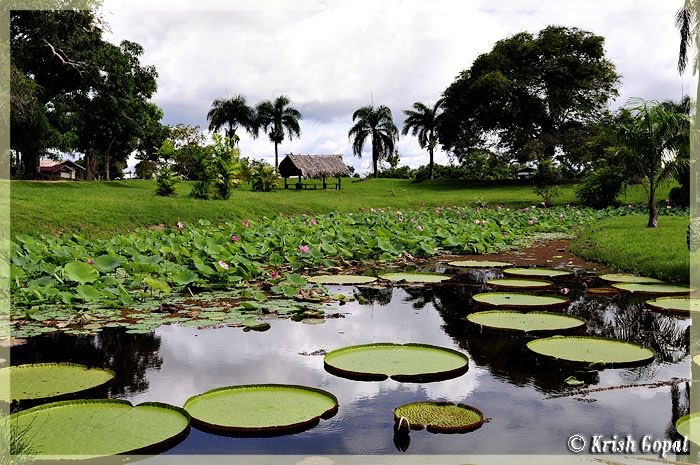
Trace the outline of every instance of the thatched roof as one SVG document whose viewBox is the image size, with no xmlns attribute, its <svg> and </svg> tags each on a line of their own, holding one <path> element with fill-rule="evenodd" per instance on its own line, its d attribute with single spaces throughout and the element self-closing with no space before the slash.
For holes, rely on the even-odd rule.
<svg viewBox="0 0 700 465">
<path fill-rule="evenodd" d="M 298 155 L 288 154 L 281 162 L 279 166 L 279 172 L 282 177 L 302 176 L 306 178 L 336 177 L 341 176 L 348 176 L 349 172 L 347 167 L 344 163 L 341 155 Z"/>
</svg>

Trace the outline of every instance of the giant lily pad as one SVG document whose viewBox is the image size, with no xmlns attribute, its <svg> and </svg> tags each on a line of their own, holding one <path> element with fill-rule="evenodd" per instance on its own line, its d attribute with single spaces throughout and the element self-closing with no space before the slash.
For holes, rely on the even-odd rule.
<svg viewBox="0 0 700 465">
<path fill-rule="evenodd" d="M 32 452 L 44 458 L 85 458 L 132 453 L 143 453 L 164 449 L 181 441 L 189 432 L 189 417 L 183 409 L 160 403 L 144 403 L 133 407 L 128 401 L 112 399 L 98 399 L 55 402 L 36 407 L 10 415 L 11 434 L 15 436 L 23 435 L 30 440 Z"/>
<path fill-rule="evenodd" d="M 397 381 L 418 382 L 441 380 L 453 378 L 464 374 L 468 369 L 468 357 L 460 352 L 442 347 L 420 344 L 373 343 L 369 344 L 345 347 L 331 351 L 324 357 L 324 365 L 327 371 L 333 374 L 351 379 L 366 380 L 383 380 L 389 377 Z"/>
<path fill-rule="evenodd" d="M 448 265 L 455 267 L 466 268 L 489 268 L 506 267 L 514 265 L 508 262 L 495 261 L 479 260 L 462 260 L 460 261 L 456 261 L 448 262 Z"/>
<path fill-rule="evenodd" d="M 535 308 L 560 308 L 568 306 L 570 301 L 564 297 L 554 296 L 542 296 L 517 293 L 484 293 L 477 294 L 472 297 L 475 302 L 484 306 L 500 308 L 516 308 L 520 309 Z"/>
<path fill-rule="evenodd" d="M 30 400 L 37 401 L 73 394 L 101 386 L 109 382 L 114 378 L 114 374 L 111 370 L 96 368 L 89 368 L 83 365 L 64 363 L 42 363 L 40 364 L 30 364 L 7 367 L 0 369 L 0 380 L 3 384 L 10 382 L 10 396 L 12 401 Z M 0 400 L 9 401 L 5 397 L 6 393 L 0 395 Z"/>
<path fill-rule="evenodd" d="M 682 417 L 677 420 L 675 426 L 678 433 L 685 437 L 690 441 L 697 445 L 700 445 L 700 413 L 695 412 Z"/>
<path fill-rule="evenodd" d="M 543 277 L 552 278 L 564 276 L 568 276 L 573 274 L 573 272 L 564 270 L 541 268 L 510 268 L 504 270 L 504 274 L 512 276 L 533 277 Z"/>
<path fill-rule="evenodd" d="M 679 297 L 662 297 L 654 300 L 650 300 L 646 302 L 652 309 L 660 311 L 684 313 L 695 312 L 700 312 L 700 299 L 695 299 Z"/>
<path fill-rule="evenodd" d="M 345 285 L 368 284 L 376 281 L 375 277 L 356 275 L 322 275 L 309 277 L 307 282 L 319 284 L 340 285 Z"/>
<path fill-rule="evenodd" d="M 482 426 L 484 422 L 484 414 L 476 408 L 466 405 L 447 402 L 430 402 L 422 401 L 402 405 L 394 409 L 394 420 L 400 426 L 403 421 L 408 421 L 408 426 L 414 430 L 420 430 L 424 428 L 433 433 L 460 433 L 472 431 Z"/>
<path fill-rule="evenodd" d="M 613 339 L 587 336 L 555 336 L 547 338 L 534 340 L 527 343 L 527 347 L 532 351 L 538 354 L 560 360 L 583 363 L 595 363 L 602 362 L 606 365 L 617 367 L 639 365 L 647 363 L 653 360 L 655 355 L 654 351 L 635 344 Z"/>
<path fill-rule="evenodd" d="M 387 273 L 380 276 L 380 278 L 395 282 L 420 283 L 435 283 L 450 279 L 452 276 L 438 273 L 419 273 Z"/>
<path fill-rule="evenodd" d="M 214 389 L 192 397 L 185 402 L 184 409 L 191 415 L 193 424 L 204 429 L 233 434 L 281 434 L 308 429 L 316 425 L 320 418 L 330 418 L 337 412 L 338 406 L 337 398 L 328 392 L 319 389 L 303 386 L 271 384 L 247 385 L 231 386 Z"/>
<path fill-rule="evenodd" d="M 538 280 L 500 278 L 498 279 L 492 279 L 486 282 L 487 284 L 502 288 L 519 289 L 539 290 L 548 289 L 554 286 L 552 282 L 544 280 Z"/>
<path fill-rule="evenodd" d="M 655 278 L 652 278 L 622 273 L 616 273 L 612 274 L 604 274 L 599 276 L 602 280 L 614 283 L 662 283 L 662 281 Z"/>
<path fill-rule="evenodd" d="M 494 330 L 512 331 L 533 333 L 537 333 L 568 330 L 580 327 L 585 324 L 585 320 L 575 317 L 555 313 L 541 312 L 530 312 L 526 313 L 515 311 L 493 310 L 492 311 L 476 312 L 467 316 L 467 320 L 476 325 Z"/>
<path fill-rule="evenodd" d="M 689 288 L 691 287 L 666 284 L 660 284 L 652 283 L 648 284 L 642 283 L 617 283 L 612 285 L 615 288 L 633 293 L 645 295 L 684 295 L 689 294 L 693 289 Z"/>
</svg>

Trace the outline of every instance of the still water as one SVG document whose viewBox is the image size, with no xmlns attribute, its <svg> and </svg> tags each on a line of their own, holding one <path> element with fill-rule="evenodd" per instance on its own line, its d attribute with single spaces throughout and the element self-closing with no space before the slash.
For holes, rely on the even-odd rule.
<svg viewBox="0 0 700 465">
<path fill-rule="evenodd" d="M 560 396 L 574 391 L 563 382 L 574 370 L 540 360 L 525 349 L 526 337 L 480 333 L 468 326 L 464 316 L 476 310 L 471 301 L 472 294 L 489 290 L 483 284 L 484 280 L 501 276 L 499 272 L 468 272 L 454 283 L 367 292 L 368 304 L 334 305 L 328 312 L 341 312 L 345 318 L 329 319 L 322 324 L 305 324 L 288 320 L 271 320 L 271 329 L 265 332 L 244 332 L 239 328 L 199 329 L 174 325 L 162 326 L 152 334 L 126 334 L 123 329 L 107 329 L 94 336 L 78 338 L 61 334 L 39 336 L 11 350 L 12 364 L 65 361 L 112 368 L 117 375 L 107 395 L 137 403 L 155 400 L 181 406 L 189 397 L 220 386 L 259 383 L 283 383 L 313 386 L 332 392 L 339 400 L 339 414 L 306 432 L 278 437 L 230 437 L 211 434 L 192 428 L 190 435 L 166 454 L 370 454 L 397 453 L 397 448 L 413 454 L 568 453 L 566 442 L 571 434 L 642 437 L 650 434 L 654 439 L 678 439 L 674 426 L 676 419 L 688 413 L 689 387 L 686 380 L 671 386 L 610 389 L 585 395 Z M 594 297 L 582 291 L 581 282 L 596 285 L 594 277 L 580 273 L 576 280 L 560 281 L 572 303 L 565 312 L 588 320 L 585 334 L 612 337 L 642 344 L 658 352 L 655 361 L 640 368 L 604 369 L 593 389 L 690 378 L 688 330 L 690 319 L 646 311 L 643 299 L 621 294 L 611 297 Z M 323 369 L 323 355 L 307 355 L 317 351 L 373 342 L 426 343 L 461 350 L 471 358 L 468 373 L 455 379 L 431 383 L 363 382 L 334 377 Z M 432 434 L 425 431 L 411 431 L 409 443 L 394 444 L 392 408 L 418 399 L 466 403 L 480 409 L 489 420 L 478 430 L 463 434 Z M 349 293 L 348 288 L 330 287 L 331 291 Z"/>
</svg>

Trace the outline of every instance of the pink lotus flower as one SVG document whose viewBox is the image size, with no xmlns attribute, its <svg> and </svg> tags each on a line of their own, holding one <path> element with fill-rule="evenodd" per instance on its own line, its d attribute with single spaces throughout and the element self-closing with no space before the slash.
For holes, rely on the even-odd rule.
<svg viewBox="0 0 700 465">
<path fill-rule="evenodd" d="M 90 265 L 93 265 L 94 264 L 94 260 L 93 259 L 90 259 L 86 262 Z"/>
<path fill-rule="evenodd" d="M 546 204 L 543 200 L 541 203 L 542 208 L 543 207 L 547 206 L 546 205 Z"/>
<path fill-rule="evenodd" d="M 481 221 L 477 219 L 476 221 L 475 219 L 475 224 L 478 225 L 482 224 L 481 223 Z"/>
<path fill-rule="evenodd" d="M 250 227 L 250 224 L 248 220 L 244 220 L 242 223 L 243 227 L 248 228 Z"/>
<path fill-rule="evenodd" d="M 370 212 L 372 213 L 376 213 L 376 209 L 374 208 L 370 208 Z"/>
<path fill-rule="evenodd" d="M 416 230 L 421 231 L 423 231 L 423 227 L 421 225 L 417 225 L 419 226 L 416 226 Z"/>
<path fill-rule="evenodd" d="M 231 241 L 234 242 L 235 242 L 239 241 L 239 237 L 236 235 L 232 235 L 231 237 Z"/>
<path fill-rule="evenodd" d="M 524 209 L 523 207 L 523 212 L 528 212 L 529 210 L 528 206 L 527 208 L 526 206 Z"/>
<path fill-rule="evenodd" d="M 178 221 L 176 227 L 180 230 L 184 229 L 184 224 L 182 222 Z"/>
<path fill-rule="evenodd" d="M 277 279 L 281 276 L 279 272 L 275 270 L 275 271 L 272 272 L 270 276 L 272 280 L 273 279 Z"/>
<path fill-rule="evenodd" d="M 300 252 L 303 253 L 309 253 L 310 251 L 310 247 L 307 245 L 300 245 L 299 248 Z"/>
<path fill-rule="evenodd" d="M 560 214 L 559 217 L 560 220 L 563 220 L 564 219 L 564 215 L 562 214 Z"/>
<path fill-rule="evenodd" d="M 310 223 L 312 225 L 316 225 L 318 224 L 316 219 L 312 219 Z"/>
<path fill-rule="evenodd" d="M 411 218 L 410 221 L 411 223 L 415 223 L 416 221 L 416 219 L 415 218 Z"/>
<path fill-rule="evenodd" d="M 225 262 L 223 260 L 219 260 L 218 264 L 219 264 L 220 267 L 226 270 L 228 270 L 229 269 L 229 265 Z"/>
<path fill-rule="evenodd" d="M 627 205 L 628 208 L 632 208 L 632 205 L 630 204 Z"/>
<path fill-rule="evenodd" d="M 536 207 L 537 206 L 533 205 L 532 204 L 531 209 L 536 209 Z"/>
<path fill-rule="evenodd" d="M 532 220 L 528 220 L 528 224 L 533 225 L 534 223 L 534 221 Z"/>
</svg>

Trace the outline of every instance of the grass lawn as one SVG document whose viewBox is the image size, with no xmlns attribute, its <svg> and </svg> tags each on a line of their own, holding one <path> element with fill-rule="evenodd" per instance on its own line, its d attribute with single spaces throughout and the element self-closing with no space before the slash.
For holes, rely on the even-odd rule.
<svg viewBox="0 0 700 465">
<path fill-rule="evenodd" d="M 624 217 L 617 217 L 606 219 L 585 228 L 571 247 L 574 253 L 587 259 L 606 263 L 619 270 L 657 278 L 670 282 L 683 283 L 689 282 L 689 272 L 690 261 L 686 241 L 686 233 L 689 219 L 685 217 L 660 217 L 658 228 L 646 228 L 647 219 L 646 215 L 632 215 Z"/>
<path fill-rule="evenodd" d="M 197 200 L 189 197 L 191 183 L 184 182 L 177 185 L 177 196 L 170 198 L 159 197 L 154 194 L 156 182 L 148 180 L 136 180 L 101 182 L 45 182 L 11 181 L 11 234 L 62 234 L 76 232 L 101 237 L 128 232 L 138 227 L 208 219 L 213 222 L 277 215 L 281 213 L 286 215 L 327 213 L 333 211 L 356 211 L 361 208 L 377 208 L 388 207 L 412 209 L 452 205 L 476 205 L 481 202 L 491 205 L 523 206 L 541 202 L 529 185 L 494 186 L 462 181 L 428 181 L 413 184 L 409 180 L 371 179 L 354 183 L 349 179 L 343 179 L 343 190 L 284 190 L 268 193 L 251 192 L 247 186 L 235 190 L 229 200 Z M 643 203 L 645 196 L 642 186 L 634 186 L 619 199 L 625 203 Z M 562 187 L 555 204 L 575 203 L 574 186 L 568 185 Z M 662 199 L 666 194 L 665 189 L 658 194 Z"/>
</svg>

